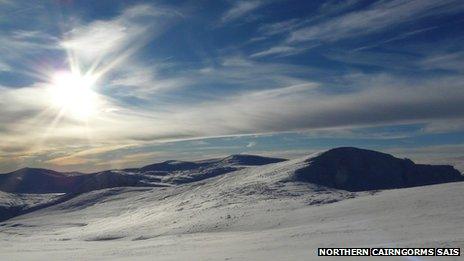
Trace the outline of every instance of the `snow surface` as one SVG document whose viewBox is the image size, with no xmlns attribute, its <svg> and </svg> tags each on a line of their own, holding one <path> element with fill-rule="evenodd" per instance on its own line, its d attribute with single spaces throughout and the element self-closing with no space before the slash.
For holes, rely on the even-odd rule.
<svg viewBox="0 0 464 261">
<path fill-rule="evenodd" d="M 0 260 L 112 260 L 116 259 L 135 260 L 332 260 L 326 257 L 320 259 L 314 255 L 317 247 L 381 247 L 391 246 L 414 247 L 458 247 L 464 244 L 464 207 L 463 200 L 464 182 L 451 183 L 422 187 L 381 191 L 353 192 L 331 189 L 304 182 L 290 182 L 290 176 L 307 164 L 307 157 L 263 166 L 244 167 L 232 172 L 196 182 L 167 187 L 136 187 L 114 188 L 88 192 L 56 205 L 13 218 L 0 224 Z M 404 258 L 390 258 L 389 260 L 407 260 Z M 358 260 L 358 258 L 343 258 L 343 260 Z M 448 257 L 444 260 L 459 260 Z"/>
<path fill-rule="evenodd" d="M 49 202 L 53 200 L 63 194 L 58 193 L 46 194 L 17 194 L 4 192 L 0 191 L 0 207 L 17 206 L 21 206 L 26 208 L 34 206 L 38 204 L 41 204 Z"/>
<path fill-rule="evenodd" d="M 58 199 L 63 195 L 59 193 L 49 194 L 21 194 L 9 193 L 0 191 L 0 221 L 1 221 L 29 210 L 35 207 L 53 202 Z"/>
</svg>

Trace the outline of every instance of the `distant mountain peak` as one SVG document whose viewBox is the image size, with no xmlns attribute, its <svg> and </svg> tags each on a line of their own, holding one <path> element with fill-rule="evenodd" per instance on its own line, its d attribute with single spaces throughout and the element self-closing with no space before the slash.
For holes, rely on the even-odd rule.
<svg viewBox="0 0 464 261">
<path fill-rule="evenodd" d="M 294 178 L 297 181 L 302 181 L 350 191 L 360 191 L 382 189 L 387 189 L 409 187 L 435 184 L 458 181 L 463 181 L 464 177 L 454 167 L 446 165 L 432 165 L 416 164 L 412 161 L 408 159 L 401 159 L 388 154 L 376 151 L 351 147 L 342 147 L 332 149 L 318 154 L 305 160 L 308 165 L 295 171 Z"/>
</svg>

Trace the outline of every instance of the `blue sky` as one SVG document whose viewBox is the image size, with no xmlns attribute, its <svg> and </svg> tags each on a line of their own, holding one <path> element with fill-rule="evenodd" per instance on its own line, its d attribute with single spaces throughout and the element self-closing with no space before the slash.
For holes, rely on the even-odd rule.
<svg viewBox="0 0 464 261">
<path fill-rule="evenodd" d="M 463 46 L 464 2 L 459 0 L 299 1 L 258 0 L 254 1 L 28 1 L 0 0 L 0 136 L 0 172 L 28 166 L 87 171 L 136 166 L 166 159 L 198 159 L 238 153 L 250 153 L 287 157 L 295 157 L 323 149 L 340 146 L 356 146 L 381 150 L 424 162 L 447 163 L 464 166 L 464 51 Z"/>
</svg>

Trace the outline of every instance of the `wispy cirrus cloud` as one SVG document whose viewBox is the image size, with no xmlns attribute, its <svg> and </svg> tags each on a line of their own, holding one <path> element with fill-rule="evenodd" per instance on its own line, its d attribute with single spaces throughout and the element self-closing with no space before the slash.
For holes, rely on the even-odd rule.
<svg viewBox="0 0 464 261">
<path fill-rule="evenodd" d="M 441 119 L 445 117 L 450 119 L 459 118 L 464 116 L 459 108 L 464 100 L 464 93 L 458 79 L 441 79 L 434 82 L 423 83 L 419 82 L 412 89 L 407 80 L 403 82 L 390 79 L 381 83 L 367 82 L 368 88 L 352 93 L 333 95 L 324 94 L 321 89 L 287 87 L 274 92 L 264 91 L 249 93 L 245 93 L 221 101 L 202 104 L 200 107 L 190 107 L 188 112 L 178 111 L 174 113 L 181 119 L 190 119 L 192 128 L 197 125 L 201 126 L 208 122 L 218 122 L 210 131 L 222 129 L 222 133 L 239 133 L 270 132 L 307 129 L 356 126 L 363 126 L 374 124 L 417 122 Z M 417 92 L 421 92 L 427 90 L 427 95 L 417 96 Z M 195 123 L 191 120 L 198 118 L 199 122 Z M 444 98 L 443 87 L 447 90 Z M 229 119 L 223 123 L 222 119 Z M 398 93 L 403 94 L 398 97 Z"/>
<path fill-rule="evenodd" d="M 317 24 L 304 27 L 291 32 L 287 40 L 289 42 L 319 41 L 330 42 L 338 40 L 381 31 L 400 24 L 428 17 L 449 13 L 454 13 L 458 12 L 464 8 L 464 2 L 453 0 L 440 1 L 436 0 L 429 0 L 425 1 L 419 0 L 394 0 L 392 1 L 382 1 L 374 4 L 366 10 L 354 11 L 328 20 Z"/>
<path fill-rule="evenodd" d="M 21 80 L 10 75 L 23 72 L 21 64 L 38 69 L 50 76 L 66 67 L 66 58 L 85 72 L 97 73 L 101 77 L 94 87 L 100 107 L 84 122 L 65 115 L 57 119 L 57 110 L 50 105 L 50 95 L 44 92 L 51 79 L 34 79 L 33 83 L 10 85 L 0 82 L 0 129 L 0 168 L 6 164 L 46 166 L 92 169 L 122 167 L 139 162 L 152 162 L 154 157 L 164 158 L 220 155 L 225 145 L 189 144 L 188 150 L 174 152 L 154 145 L 217 137 L 244 137 L 255 135 L 311 131 L 318 137 L 386 140 L 391 139 L 405 139 L 417 134 L 432 135 L 462 131 L 464 96 L 461 47 L 457 43 L 460 38 L 451 35 L 457 23 L 436 25 L 435 21 L 464 9 L 460 1 L 412 0 L 305 2 L 309 10 L 280 9 L 282 2 L 254 1 L 218 2 L 217 8 L 202 8 L 197 17 L 181 16 L 175 6 L 161 8 L 155 4 L 120 5 L 100 15 L 90 12 L 81 18 L 78 13 L 68 19 L 60 20 L 60 28 L 52 28 L 46 19 L 35 26 L 28 20 L 13 27 L 0 27 L 3 36 L 0 40 L 0 73 L 3 79 Z M 254 137 L 241 140 L 233 152 L 260 150 L 266 143 Z M 448 28 L 450 45 L 445 46 L 441 37 L 435 36 L 428 43 L 426 37 L 437 32 L 436 28 Z M 386 125 L 415 125 L 398 131 L 380 130 Z M 219 25 L 227 28 L 210 27 L 219 19 Z M 21 5 L 18 12 L 30 12 Z M 369 128 L 367 132 L 351 130 Z"/>
<path fill-rule="evenodd" d="M 430 55 L 420 62 L 420 65 L 427 69 L 439 69 L 453 71 L 458 72 L 462 72 L 464 69 L 464 51 L 456 51 L 458 52 L 453 52 L 436 54 Z"/>
<path fill-rule="evenodd" d="M 324 15 L 335 15 L 348 10 L 352 9 L 357 5 L 363 2 L 363 0 L 328 0 L 330 1 L 326 1 L 320 5 L 318 12 L 319 14 Z"/>
<path fill-rule="evenodd" d="M 193 83 L 191 78 L 187 78 L 184 74 L 178 74 L 174 77 L 169 75 L 163 75 L 162 70 L 163 65 L 162 62 L 147 65 L 134 61 L 130 63 L 125 63 L 123 67 L 116 68 L 112 74 L 111 78 L 109 81 L 109 88 L 112 90 L 114 95 L 129 96 L 133 96 L 142 99 L 148 99 L 152 98 L 152 95 L 164 92 L 171 92 L 189 85 Z"/>
<path fill-rule="evenodd" d="M 429 81 L 418 81 L 412 84 L 409 79 L 399 80 L 387 75 L 375 77 L 370 75 L 351 77 L 353 85 L 358 87 L 355 91 L 344 93 L 326 93 L 321 82 L 301 82 L 297 84 L 256 91 L 244 91 L 223 97 L 217 97 L 208 102 L 167 104 L 162 111 L 157 110 L 112 106 L 117 110 L 101 113 L 98 118 L 92 119 L 88 122 L 96 136 L 92 138 L 92 143 L 107 146 L 130 144 L 137 145 L 149 142 L 232 135 L 332 128 L 366 126 L 381 124 L 432 122 L 436 120 L 460 118 L 464 116 L 459 108 L 464 101 L 464 96 L 460 78 L 447 77 Z M 58 143 L 79 137 L 85 140 L 87 129 L 75 122 L 69 122 L 62 125 L 47 144 Z M 242 77 L 251 77 L 257 73 L 246 63 L 232 63 L 239 76 L 238 68 L 250 71 L 249 76 L 241 75 Z M 18 125 L 16 131 L 26 131 L 30 124 Z M 31 139 L 39 137 L 43 129 L 29 134 Z M 218 73 L 215 77 L 221 78 L 222 73 L 227 74 L 232 71 L 213 71 L 209 73 Z M 30 105 L 30 101 L 22 100 L 21 95 L 17 95 L 15 104 L 22 101 Z M 417 97 L 418 92 L 428 94 Z M 257 67 L 260 71 L 267 67 Z M 241 82 L 247 82 L 246 78 L 242 78 Z M 67 156 L 62 160 L 68 160 Z"/>
<path fill-rule="evenodd" d="M 107 20 L 96 20 L 89 23 L 75 26 L 69 31 L 65 33 L 64 39 L 60 45 L 69 52 L 74 59 L 82 63 L 86 63 L 92 67 L 104 67 L 103 64 L 107 67 L 112 67 L 126 60 L 139 49 L 145 45 L 148 41 L 168 28 L 169 24 L 175 17 L 179 17 L 179 13 L 173 10 L 156 7 L 146 4 L 140 4 L 126 9 L 117 17 Z M 103 70 L 108 70 L 108 68 L 104 68 Z"/>
<path fill-rule="evenodd" d="M 13 68 L 9 65 L 3 62 L 0 62 L 0 72 L 5 72 L 13 70 L 11 69 Z"/>
<path fill-rule="evenodd" d="M 309 48 L 307 48 L 288 46 L 283 45 L 285 46 L 274 46 L 266 50 L 254 53 L 250 55 L 251 58 L 255 58 L 269 56 L 275 55 L 278 56 L 284 56 L 293 55 L 301 52 Z"/>
<path fill-rule="evenodd" d="M 378 33 L 390 28 L 402 25 L 425 18 L 436 17 L 445 14 L 450 14 L 457 13 L 464 10 L 464 5 L 461 1 L 451 0 L 442 1 L 434 0 L 421 1 L 419 0 L 393 0 L 389 1 L 378 1 L 363 9 L 352 9 L 362 1 L 351 1 L 342 3 L 336 2 L 329 2 L 322 4 L 318 10 L 319 14 L 311 18 L 294 18 L 278 22 L 263 25 L 258 28 L 258 33 L 261 35 L 254 38 L 262 40 L 274 35 L 286 35 L 286 39 L 264 50 L 252 53 L 250 57 L 260 57 L 268 55 L 295 55 L 302 51 L 310 48 L 316 44 L 325 43 L 331 43 L 360 36 Z M 399 40 L 432 30 L 438 27 L 432 26 L 406 32 L 396 36 L 383 40 L 379 43 L 359 47 L 355 50 L 362 50 L 379 46 L 391 42 Z"/>
<path fill-rule="evenodd" d="M 19 29 L 10 30 L 0 41 L 0 49 L 2 70 L 9 71 L 21 69 L 16 65 L 20 63 L 31 68 L 28 72 L 36 83 L 19 87 L 0 86 L 0 107 L 0 124 L 7 127 L 0 128 L 4 143 L 0 148 L 0 155 L 8 155 L 7 160 L 19 163 L 32 159 L 47 158 L 49 148 L 66 153 L 76 153 L 71 143 L 78 144 L 81 151 L 95 146 L 106 147 L 116 146 L 111 137 L 120 136 L 117 146 L 131 144 L 132 140 L 130 125 L 145 118 L 138 112 L 129 110 L 117 104 L 116 97 L 98 92 L 98 111 L 94 112 L 93 119 L 89 119 L 85 124 L 64 114 L 55 108 L 51 102 L 53 95 L 49 89 L 54 71 L 53 66 L 63 67 L 63 63 L 54 62 L 58 60 L 68 59 L 71 65 L 79 67 L 81 71 L 88 71 L 104 75 L 122 68 L 134 68 L 138 62 L 132 55 L 151 39 L 165 30 L 174 18 L 179 17 L 179 12 L 144 4 L 132 6 L 123 10 L 119 15 L 109 19 L 84 22 L 74 19 L 68 31 L 64 30 L 63 35 L 53 35 L 43 31 Z M 150 71 L 127 71 L 126 79 L 112 79 L 120 84 L 141 84 L 133 81 L 142 73 L 147 81 L 154 82 Z M 43 63 L 36 67 L 37 62 L 24 57 L 32 57 Z M 135 136 L 142 137 L 147 134 L 143 131 Z M 118 125 L 121 131 L 111 130 Z M 47 60 L 40 58 L 48 54 Z M 48 50 L 55 54 L 50 56 Z M 147 86 L 139 86 L 143 89 Z M 106 137 L 101 136 L 104 132 Z"/>
<path fill-rule="evenodd" d="M 258 27 L 258 32 L 266 37 L 282 34 L 287 34 L 296 30 L 317 22 L 328 18 L 349 10 L 361 2 L 361 0 L 348 0 L 346 1 L 334 0 L 322 2 L 317 11 L 314 15 L 310 17 L 300 18 L 292 18 L 285 20 L 277 22 L 263 24 Z"/>
<path fill-rule="evenodd" d="M 290 19 L 278 22 L 265 24 L 260 26 L 258 29 L 258 32 L 266 36 L 270 36 L 285 33 L 287 33 L 304 25 L 308 22 L 306 19 L 305 19 L 294 18 Z"/>
<path fill-rule="evenodd" d="M 46 52 L 50 57 L 52 53 L 60 52 L 60 48 L 57 47 L 59 39 L 49 34 L 34 30 L 12 30 L 8 32 L 4 32 L 2 38 L 0 38 L 0 71 L 8 71 L 14 73 L 28 75 L 35 78 L 39 78 L 40 77 L 39 73 L 35 67 L 39 61 L 44 55 Z"/>
<path fill-rule="evenodd" d="M 247 148 L 251 148 L 256 146 L 257 144 L 257 142 L 253 141 L 249 142 L 246 146 Z"/>
<path fill-rule="evenodd" d="M 227 23 L 233 21 L 242 17 L 249 14 L 249 13 L 265 4 L 265 2 L 263 1 L 258 0 L 255 0 L 251 1 L 235 1 L 231 8 L 224 13 L 220 19 L 221 23 Z"/>
<path fill-rule="evenodd" d="M 430 26 L 432 27 L 421 28 L 421 29 L 409 31 L 393 37 L 381 41 L 373 44 L 371 44 L 354 49 L 353 51 L 360 51 L 369 49 L 381 46 L 385 44 L 401 40 L 421 34 L 439 28 L 438 26 Z"/>
</svg>

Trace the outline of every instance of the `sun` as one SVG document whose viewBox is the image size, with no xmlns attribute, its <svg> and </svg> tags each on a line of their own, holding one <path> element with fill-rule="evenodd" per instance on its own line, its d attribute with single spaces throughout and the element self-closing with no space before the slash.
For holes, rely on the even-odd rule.
<svg viewBox="0 0 464 261">
<path fill-rule="evenodd" d="M 95 79 L 92 75 L 83 75 L 79 72 L 61 71 L 53 74 L 51 81 L 49 91 L 50 89 L 51 102 L 53 106 L 57 108 L 65 115 L 81 120 L 86 119 L 94 115 L 97 111 L 98 99 L 98 94 L 94 91 Z"/>
</svg>

